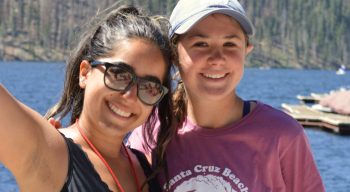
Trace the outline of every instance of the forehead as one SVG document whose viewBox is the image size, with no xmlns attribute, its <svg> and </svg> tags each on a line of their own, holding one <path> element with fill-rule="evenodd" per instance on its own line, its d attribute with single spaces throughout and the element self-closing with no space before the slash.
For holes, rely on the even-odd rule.
<svg viewBox="0 0 350 192">
<path fill-rule="evenodd" d="M 217 35 L 228 37 L 233 36 L 237 36 L 239 37 L 244 36 L 244 32 L 239 23 L 233 18 L 227 15 L 223 14 L 214 13 L 214 14 L 209 15 L 204 18 L 197 23 L 186 33 L 184 35 L 189 37 L 190 36 L 201 36 L 211 35 L 219 36 Z"/>
<path fill-rule="evenodd" d="M 110 57 L 99 59 L 100 61 L 111 62 L 123 62 L 129 65 L 134 69 L 135 73 L 139 76 L 155 76 L 161 80 L 164 78 L 166 69 L 166 63 L 159 46 L 152 42 L 148 40 L 139 38 L 131 38 L 133 39 L 123 40 L 118 42 L 114 47 L 111 53 Z"/>
</svg>

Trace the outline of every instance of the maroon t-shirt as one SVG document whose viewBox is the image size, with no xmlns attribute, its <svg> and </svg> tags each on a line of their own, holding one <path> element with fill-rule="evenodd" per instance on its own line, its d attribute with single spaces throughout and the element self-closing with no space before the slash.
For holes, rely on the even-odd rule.
<svg viewBox="0 0 350 192">
<path fill-rule="evenodd" d="M 321 192 L 325 191 L 320 175 L 315 164 L 307 138 L 301 125 L 296 121 L 286 114 L 263 103 L 257 102 L 257 107 L 241 120 L 225 127 L 217 129 L 208 129 L 196 126 L 188 120 L 180 130 L 177 135 L 170 143 L 167 152 L 167 157 L 170 179 L 167 183 L 163 174 L 159 178 L 160 183 L 164 190 L 168 184 L 171 191 L 181 192 L 192 191 L 202 191 L 259 192 L 272 191 L 281 192 L 286 191 L 301 192 Z M 142 129 L 135 130 L 129 140 L 130 146 L 144 152 L 149 153 L 145 148 L 142 138 Z"/>
</svg>

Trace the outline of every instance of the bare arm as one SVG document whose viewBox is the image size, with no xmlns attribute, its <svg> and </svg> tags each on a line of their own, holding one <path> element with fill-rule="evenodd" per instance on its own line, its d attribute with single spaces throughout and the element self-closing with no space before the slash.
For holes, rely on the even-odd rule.
<svg viewBox="0 0 350 192">
<path fill-rule="evenodd" d="M 340 91 L 334 92 L 324 98 L 321 99 L 320 102 L 321 105 L 331 108 L 332 110 L 333 111 L 337 113 L 346 115 L 350 115 L 350 91 L 348 90 L 346 91 Z"/>
<path fill-rule="evenodd" d="M 64 182 L 67 167 L 67 156 L 67 150 L 63 139 L 57 131 L 43 118 L 38 113 L 22 104 L 9 94 L 5 88 L 0 83 L 0 160 L 15 176 L 20 188 L 33 189 L 37 189 L 36 187 L 46 188 L 46 185 L 55 185 L 55 181 L 61 182 L 61 176 Z M 47 187 L 53 189 L 52 186 Z"/>
</svg>

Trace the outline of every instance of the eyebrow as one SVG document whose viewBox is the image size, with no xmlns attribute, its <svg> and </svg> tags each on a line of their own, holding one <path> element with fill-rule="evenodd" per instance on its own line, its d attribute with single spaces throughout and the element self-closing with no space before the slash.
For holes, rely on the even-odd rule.
<svg viewBox="0 0 350 192">
<path fill-rule="evenodd" d="M 199 38 L 209 38 L 209 36 L 202 34 L 198 32 L 195 33 L 191 34 L 190 33 L 187 37 L 188 39 Z M 224 39 L 233 39 L 238 38 L 236 39 L 241 39 L 238 35 L 234 34 L 232 34 L 230 35 L 224 36 Z"/>
</svg>

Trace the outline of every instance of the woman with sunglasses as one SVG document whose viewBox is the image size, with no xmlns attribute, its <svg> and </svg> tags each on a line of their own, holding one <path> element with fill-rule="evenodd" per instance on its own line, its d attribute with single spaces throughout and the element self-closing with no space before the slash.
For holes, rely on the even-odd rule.
<svg viewBox="0 0 350 192">
<path fill-rule="evenodd" d="M 59 103 L 46 114 L 46 119 L 57 115 L 59 120 L 69 114 L 71 125 L 67 128 L 56 130 L 43 117 L 14 98 L 0 84 L 0 160 L 14 175 L 21 191 L 95 191 L 159 191 L 156 181 L 146 178 L 150 173 L 150 169 L 144 156 L 139 152 L 124 146 L 123 141 L 126 134 L 142 124 L 146 129 L 145 135 L 152 133 L 155 122 L 159 118 L 161 132 L 168 133 L 171 121 L 171 103 L 169 91 L 170 87 L 171 50 L 167 37 L 163 32 L 164 24 L 159 18 L 153 18 L 143 15 L 134 7 L 124 7 L 106 12 L 104 17 L 97 15 L 95 24 L 85 31 L 77 47 L 69 57 L 63 95 Z M 163 150 L 160 145 L 159 152 Z"/>
<path fill-rule="evenodd" d="M 177 132 L 173 138 L 165 143 L 169 143 L 166 150 L 167 173 L 160 172 L 158 178 L 163 190 L 168 191 L 229 191 L 252 192 L 282 191 L 305 192 L 323 192 L 324 188 L 320 175 L 315 164 L 307 138 L 301 125 L 289 116 L 284 113 L 258 101 L 243 100 L 237 93 L 236 89 L 243 75 L 245 59 L 253 49 L 253 45 L 249 41 L 249 36 L 253 35 L 254 28 L 238 0 L 179 0 L 170 17 L 171 30 L 169 36 L 177 52 L 178 59 L 176 61 L 182 81 L 179 85 L 174 95 L 174 114 L 177 124 L 174 128 Z M 131 146 L 148 153 L 150 149 L 143 144 L 140 129 L 136 129 L 129 139 Z M 160 158 L 152 158 L 153 162 L 158 162 Z"/>
</svg>

